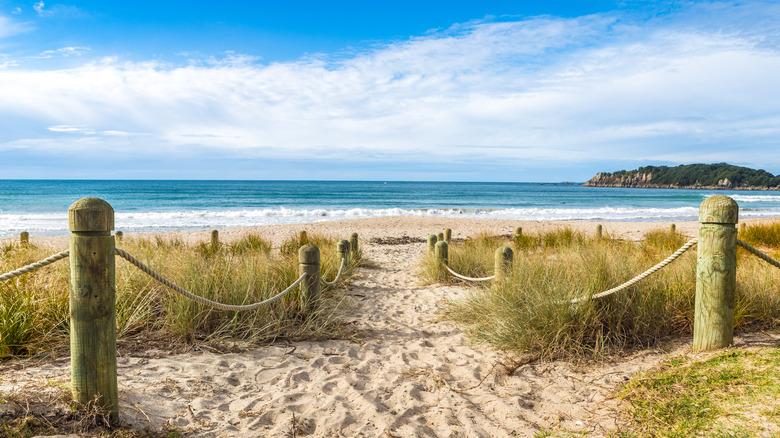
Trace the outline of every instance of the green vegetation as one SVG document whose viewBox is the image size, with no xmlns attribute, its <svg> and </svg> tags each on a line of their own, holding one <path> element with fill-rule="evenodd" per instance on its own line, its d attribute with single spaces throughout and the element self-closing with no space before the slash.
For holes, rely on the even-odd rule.
<svg viewBox="0 0 780 438">
<path fill-rule="evenodd" d="M 694 186 L 757 187 L 767 188 L 780 186 L 780 176 L 775 176 L 764 170 L 758 170 L 721 163 L 716 164 L 698 164 L 682 165 L 674 167 L 660 166 L 646 166 L 630 171 L 623 170 L 611 173 L 601 173 L 587 183 L 591 185 L 600 185 L 599 182 L 622 183 L 641 182 L 643 186 L 677 186 L 681 187 Z M 641 179 L 644 174 L 645 179 Z"/>
<path fill-rule="evenodd" d="M 629 403 L 627 411 L 631 425 L 619 436 L 638 436 L 681 437 L 701 436 L 736 437 L 775 436 L 780 426 L 780 411 L 777 407 L 777 400 L 780 395 L 780 348 L 762 348 L 754 350 L 744 350 L 721 352 L 706 360 L 695 360 L 684 357 L 670 358 L 656 370 L 637 377 L 625 385 L 620 394 L 621 398 Z"/>
<path fill-rule="evenodd" d="M 696 249 L 687 252 L 672 264 L 624 291 L 603 298 L 572 305 L 566 302 L 574 298 L 596 294 L 621 284 L 666 258 L 687 241 L 681 234 L 663 230 L 648 233 L 644 241 L 636 243 L 616 240 L 606 236 L 598 241 L 565 228 L 552 232 L 525 235 L 520 242 L 484 236 L 450 247 L 450 265 L 455 271 L 468 276 L 487 276 L 493 273 L 493 253 L 499 245 L 511 245 L 515 251 L 514 266 L 509 280 L 500 284 L 484 283 L 475 286 L 468 298 L 450 303 L 444 310 L 445 317 L 455 322 L 476 341 L 491 344 L 500 349 L 533 353 L 540 357 L 595 357 L 633 347 L 652 345 L 665 336 L 691 335 L 694 310 Z M 780 279 L 780 271 L 741 250 L 738 259 L 735 323 L 738 330 L 774 328 L 780 321 L 780 295 L 777 290 Z M 438 281 L 436 263 L 429 254 L 422 263 L 422 275 L 427 282 Z"/>
<path fill-rule="evenodd" d="M 292 339 L 329 337 L 337 334 L 341 328 L 332 316 L 342 298 L 329 287 L 324 287 L 319 311 L 311 314 L 302 308 L 297 287 L 279 301 L 255 310 L 239 312 L 218 310 L 193 301 L 171 291 L 122 259 L 116 258 L 117 338 L 165 339 L 176 342 L 221 342 L 228 339 L 248 343 L 258 343 L 282 337 Z M 299 276 L 297 249 L 284 254 L 272 254 L 270 243 L 256 235 L 250 235 L 231 244 L 221 243 L 215 249 L 211 244 L 189 245 L 178 239 L 134 239 L 126 237 L 120 246 L 168 279 L 197 295 L 226 304 L 248 304 L 269 298 L 293 283 Z M 64 260 L 0 284 L 0 360 L 20 356 L 26 356 L 66 346 L 69 332 L 68 261 Z M 51 255 L 52 251 L 31 245 L 14 244 L 0 245 L 0 273 L 8 272 Z M 322 275 L 327 279 L 333 279 L 340 265 L 335 241 L 321 236 L 310 236 L 309 240 L 319 245 L 322 257 Z M 360 260 L 356 258 L 339 285 L 348 280 L 353 268 Z M 283 248 L 296 246 L 297 236 L 282 244 Z"/>
</svg>

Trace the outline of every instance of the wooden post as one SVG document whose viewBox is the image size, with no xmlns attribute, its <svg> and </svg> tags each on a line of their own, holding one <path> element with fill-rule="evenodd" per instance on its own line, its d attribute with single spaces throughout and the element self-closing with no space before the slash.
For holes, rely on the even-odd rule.
<svg viewBox="0 0 780 438">
<path fill-rule="evenodd" d="M 115 240 L 119 242 L 121 242 L 123 239 L 123 232 L 121 231 L 116 231 L 115 234 Z"/>
<path fill-rule="evenodd" d="M 700 206 L 699 219 L 700 220 L 697 262 L 697 278 L 695 302 L 695 312 L 693 342 L 693 351 L 704 351 L 726 347 L 733 342 L 733 334 L 736 280 L 736 224 L 738 220 L 738 204 L 726 195 L 715 195 L 704 200 Z"/>
<path fill-rule="evenodd" d="M 739 232 L 740 232 L 744 233 L 746 229 L 746 225 L 748 225 L 744 222 L 742 222 L 741 224 L 740 222 Z"/>
<path fill-rule="evenodd" d="M 498 282 L 505 280 L 510 277 L 513 263 L 513 251 L 509 247 L 501 246 L 495 251 L 495 280 Z"/>
<path fill-rule="evenodd" d="M 217 251 L 219 247 L 219 234 L 218 230 L 212 230 L 211 233 L 211 247 L 212 251 Z"/>
<path fill-rule="evenodd" d="M 433 254 L 435 250 L 435 246 L 438 240 L 436 235 L 432 234 L 428 236 L 428 249 L 431 254 Z"/>
<path fill-rule="evenodd" d="M 596 231 L 596 238 L 597 240 L 601 240 L 603 236 L 603 228 L 601 224 L 597 224 Z"/>
<path fill-rule="evenodd" d="M 303 246 L 309 243 L 307 232 L 305 230 L 301 230 L 299 233 L 299 244 Z"/>
<path fill-rule="evenodd" d="M 444 234 L 443 232 L 439 232 L 437 235 L 437 240 L 440 241 L 444 241 Z"/>
<path fill-rule="evenodd" d="M 439 277 L 440 281 L 445 282 L 448 280 L 449 274 L 444 265 L 448 265 L 448 246 L 445 241 L 441 240 L 435 244 L 435 256 L 436 264 L 439 270 Z"/>
<path fill-rule="evenodd" d="M 676 232 L 676 225 L 673 223 L 671 223 L 669 229 L 670 229 L 670 233 L 673 234 Z"/>
<path fill-rule="evenodd" d="M 358 237 L 358 233 L 354 232 L 350 235 L 349 241 L 353 260 L 357 255 L 359 242 Z"/>
<path fill-rule="evenodd" d="M 451 239 L 452 231 L 450 228 L 446 228 L 444 231 L 444 241 L 448 243 L 449 244 L 451 243 Z"/>
<path fill-rule="evenodd" d="M 23 246 L 25 246 L 29 244 L 29 232 L 25 231 L 24 231 L 20 233 L 20 244 Z"/>
<path fill-rule="evenodd" d="M 117 421 L 118 415 L 115 292 L 115 242 L 111 232 L 114 227 L 114 210 L 108 203 L 98 198 L 83 198 L 73 203 L 68 210 L 70 236 L 70 334 L 72 391 L 74 400 L 86 407 L 97 399 L 97 404 L 109 410 L 111 421 Z"/>
<path fill-rule="evenodd" d="M 306 244 L 299 249 L 300 274 L 305 274 L 305 277 L 300 284 L 300 295 L 302 307 L 307 313 L 311 313 L 316 310 L 318 304 L 321 288 L 320 281 L 320 250 L 315 246 L 310 244 Z"/>
<path fill-rule="evenodd" d="M 519 249 L 520 247 L 520 242 L 522 235 L 522 227 L 517 227 L 515 230 L 513 237 L 513 241 L 515 245 L 515 247 Z"/>
<path fill-rule="evenodd" d="M 351 251 L 350 252 L 351 245 L 348 240 L 340 240 L 337 244 L 337 251 L 340 255 L 340 259 L 344 261 L 345 267 L 345 271 L 350 268 L 351 259 L 350 255 Z"/>
</svg>

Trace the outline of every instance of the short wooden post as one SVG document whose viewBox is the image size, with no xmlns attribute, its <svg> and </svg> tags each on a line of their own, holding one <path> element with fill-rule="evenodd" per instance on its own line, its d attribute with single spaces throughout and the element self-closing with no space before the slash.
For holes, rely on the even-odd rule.
<svg viewBox="0 0 780 438">
<path fill-rule="evenodd" d="M 428 236 L 428 241 L 427 241 L 429 253 L 433 254 L 435 250 L 435 246 L 438 240 L 436 235 L 432 234 Z"/>
<path fill-rule="evenodd" d="M 354 232 L 350 235 L 349 241 L 353 260 L 357 255 L 359 242 L 359 238 L 358 233 Z"/>
<path fill-rule="evenodd" d="M 510 277 L 513 263 L 513 251 L 509 247 L 501 246 L 495 251 L 495 280 L 498 282 L 503 281 Z"/>
<path fill-rule="evenodd" d="M 309 243 L 307 232 L 305 230 L 301 230 L 299 233 L 299 244 L 303 246 Z"/>
<path fill-rule="evenodd" d="M 446 228 L 444 231 L 444 241 L 448 243 L 449 244 L 451 243 L 451 239 L 452 231 L 450 228 Z"/>
<path fill-rule="evenodd" d="M 74 401 L 86 406 L 93 402 L 109 410 L 111 420 L 115 422 L 118 418 L 117 367 L 116 350 L 115 276 L 114 237 L 110 234 L 114 227 L 114 210 L 106 201 L 96 198 L 83 198 L 73 203 L 68 210 L 70 236 L 70 335 L 72 390 Z"/>
<path fill-rule="evenodd" d="M 300 295 L 302 307 L 307 313 L 311 313 L 316 310 L 318 304 L 321 288 L 320 281 L 320 251 L 315 245 L 305 244 L 299 250 L 300 274 L 305 274 L 305 277 L 300 284 Z"/>
<path fill-rule="evenodd" d="M 516 248 L 520 248 L 520 243 L 522 236 L 522 227 L 516 227 L 515 232 L 514 230 L 513 241 L 514 243 Z"/>
<path fill-rule="evenodd" d="M 669 229 L 671 234 L 674 234 L 676 231 L 676 225 L 673 223 L 671 223 Z"/>
<path fill-rule="evenodd" d="M 448 245 L 445 241 L 441 240 L 436 243 L 435 248 L 435 256 L 436 264 L 438 268 L 439 276 L 439 281 L 445 282 L 448 280 L 449 274 L 444 265 L 448 265 Z"/>
<path fill-rule="evenodd" d="M 123 239 L 123 232 L 121 231 L 116 231 L 115 234 L 115 240 L 119 242 L 121 242 Z"/>
<path fill-rule="evenodd" d="M 746 225 L 748 225 L 744 222 L 742 222 L 741 224 L 740 222 L 739 232 L 740 232 L 744 233 L 746 229 Z"/>
<path fill-rule="evenodd" d="M 219 234 L 218 230 L 212 230 L 211 233 L 211 248 L 213 251 L 217 251 L 219 247 Z"/>
<path fill-rule="evenodd" d="M 444 241 L 444 234 L 443 232 L 439 232 L 437 235 L 437 240 L 440 241 Z"/>
<path fill-rule="evenodd" d="M 337 251 L 340 256 L 340 260 L 342 260 L 345 265 L 345 270 L 349 269 L 351 261 L 351 252 L 350 250 L 351 246 L 349 240 L 340 240 L 337 244 Z"/>
<path fill-rule="evenodd" d="M 596 239 L 601 240 L 603 236 L 603 228 L 601 224 L 597 224 L 596 229 Z"/>
<path fill-rule="evenodd" d="M 25 231 L 24 231 L 20 233 L 20 244 L 23 246 L 25 246 L 29 244 L 29 232 Z"/>
<path fill-rule="evenodd" d="M 733 342 L 733 334 L 736 280 L 736 224 L 738 220 L 738 204 L 726 195 L 715 195 L 704 200 L 700 206 L 699 219 L 701 223 L 699 230 L 697 264 L 697 278 L 695 302 L 695 312 L 693 342 L 692 350 L 703 351 L 726 347 Z"/>
</svg>

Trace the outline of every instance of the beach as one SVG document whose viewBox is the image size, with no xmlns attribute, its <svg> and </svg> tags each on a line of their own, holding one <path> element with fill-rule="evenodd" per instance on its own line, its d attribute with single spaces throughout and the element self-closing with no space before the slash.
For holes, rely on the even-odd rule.
<svg viewBox="0 0 780 438">
<path fill-rule="evenodd" d="M 604 436 L 621 425 L 615 391 L 638 372 L 651 369 L 669 355 L 688 354 L 690 339 L 671 340 L 658 349 L 638 351 L 598 363 L 532 362 L 522 355 L 496 351 L 487 345 L 473 345 L 455 326 L 439 319 L 439 309 L 449 301 L 467 296 L 469 288 L 459 285 L 423 285 L 415 272 L 426 249 L 425 237 L 451 227 L 453 239 L 464 239 L 482 233 L 511 236 L 517 226 L 530 233 L 566 226 L 590 234 L 595 233 L 597 222 L 575 221 L 569 222 L 413 217 L 388 217 L 327 222 L 220 229 L 220 240 L 231 241 L 249 233 L 259 233 L 275 245 L 301 230 L 345 239 L 356 231 L 369 266 L 358 269 L 354 280 L 344 293 L 348 311 L 342 316 L 356 334 L 352 339 L 291 342 L 283 341 L 225 354 L 202 348 L 175 354 L 161 349 L 120 351 L 118 362 L 120 420 L 134 427 L 161 430 L 166 424 L 180 429 L 187 436 L 210 437 L 236 436 L 393 437 L 474 437 L 533 436 L 542 431 L 561 430 Z M 70 374 L 68 357 L 45 361 L 24 361 L 1 365 L 0 391 L 6 393 L 43 382 L 69 382 Z M 602 222 L 604 233 L 620 239 L 636 240 L 652 229 L 669 229 L 669 222 Z M 195 243 L 209 240 L 209 230 L 157 233 Z M 32 242 L 59 250 L 67 247 L 67 236 L 31 237 Z M 696 237 L 698 222 L 677 222 L 676 229 L 687 236 Z M 740 336 L 734 344 L 739 347 L 767 340 L 759 336 Z"/>
</svg>

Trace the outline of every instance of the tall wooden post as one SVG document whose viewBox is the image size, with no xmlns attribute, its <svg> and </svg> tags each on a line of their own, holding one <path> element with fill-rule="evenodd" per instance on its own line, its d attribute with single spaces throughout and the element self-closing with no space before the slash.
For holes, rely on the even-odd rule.
<svg viewBox="0 0 780 438">
<path fill-rule="evenodd" d="M 508 279 L 511 273 L 513 262 L 513 251 L 509 247 L 501 246 L 495 252 L 495 277 L 496 283 Z"/>
<path fill-rule="evenodd" d="M 97 404 L 109 409 L 111 421 L 117 421 L 118 415 L 115 292 L 115 242 L 111 232 L 114 227 L 114 210 L 108 203 L 98 198 L 83 198 L 73 203 L 68 210 L 70 236 L 70 334 L 72 389 L 74 400 L 85 406 L 97 400 Z"/>
<path fill-rule="evenodd" d="M 603 228 L 601 224 L 597 224 L 596 229 L 596 238 L 599 240 L 601 240 L 603 236 Z"/>
<path fill-rule="evenodd" d="M 24 231 L 20 233 L 20 244 L 23 246 L 25 246 L 29 244 L 29 232 L 25 231 Z"/>
<path fill-rule="evenodd" d="M 438 268 L 439 276 L 440 281 L 445 282 L 449 279 L 449 274 L 445 267 L 448 263 L 448 246 L 446 242 L 442 240 L 437 242 L 435 246 L 435 256 L 436 264 Z"/>
<path fill-rule="evenodd" d="M 316 310 L 319 299 L 321 288 L 320 281 L 320 251 L 315 245 L 307 244 L 299 249 L 300 274 L 305 274 L 305 277 L 300 284 L 300 296 L 303 308 L 307 313 L 311 313 Z"/>
<path fill-rule="evenodd" d="M 448 243 L 449 244 L 451 243 L 451 239 L 452 231 L 450 228 L 446 228 L 444 231 L 444 241 Z"/>
<path fill-rule="evenodd" d="M 351 259 L 350 255 L 351 251 L 350 250 L 351 246 L 349 240 L 340 240 L 337 244 L 337 251 L 340 256 L 340 258 L 343 262 L 345 266 L 345 270 L 350 268 Z"/>
<path fill-rule="evenodd" d="M 211 233 L 211 247 L 213 251 L 217 251 L 219 247 L 219 234 L 218 230 L 212 230 Z"/>
<path fill-rule="evenodd" d="M 444 241 L 444 234 L 443 232 L 439 232 L 437 235 L 437 240 L 440 241 Z"/>
<path fill-rule="evenodd" d="M 432 234 L 428 236 L 427 245 L 428 243 L 428 251 L 432 254 L 433 254 L 435 250 L 435 246 L 438 240 L 436 235 Z"/>
<path fill-rule="evenodd" d="M 704 200 L 700 206 L 699 219 L 700 220 L 697 262 L 697 282 L 696 286 L 693 349 L 697 351 L 711 350 L 725 347 L 731 344 L 733 339 L 736 275 L 736 224 L 738 220 L 738 204 L 726 195 L 715 195 Z"/>
<path fill-rule="evenodd" d="M 359 238 L 358 233 L 354 232 L 350 235 L 349 241 L 353 259 L 357 256 L 359 241 L 358 236 Z"/>
</svg>

